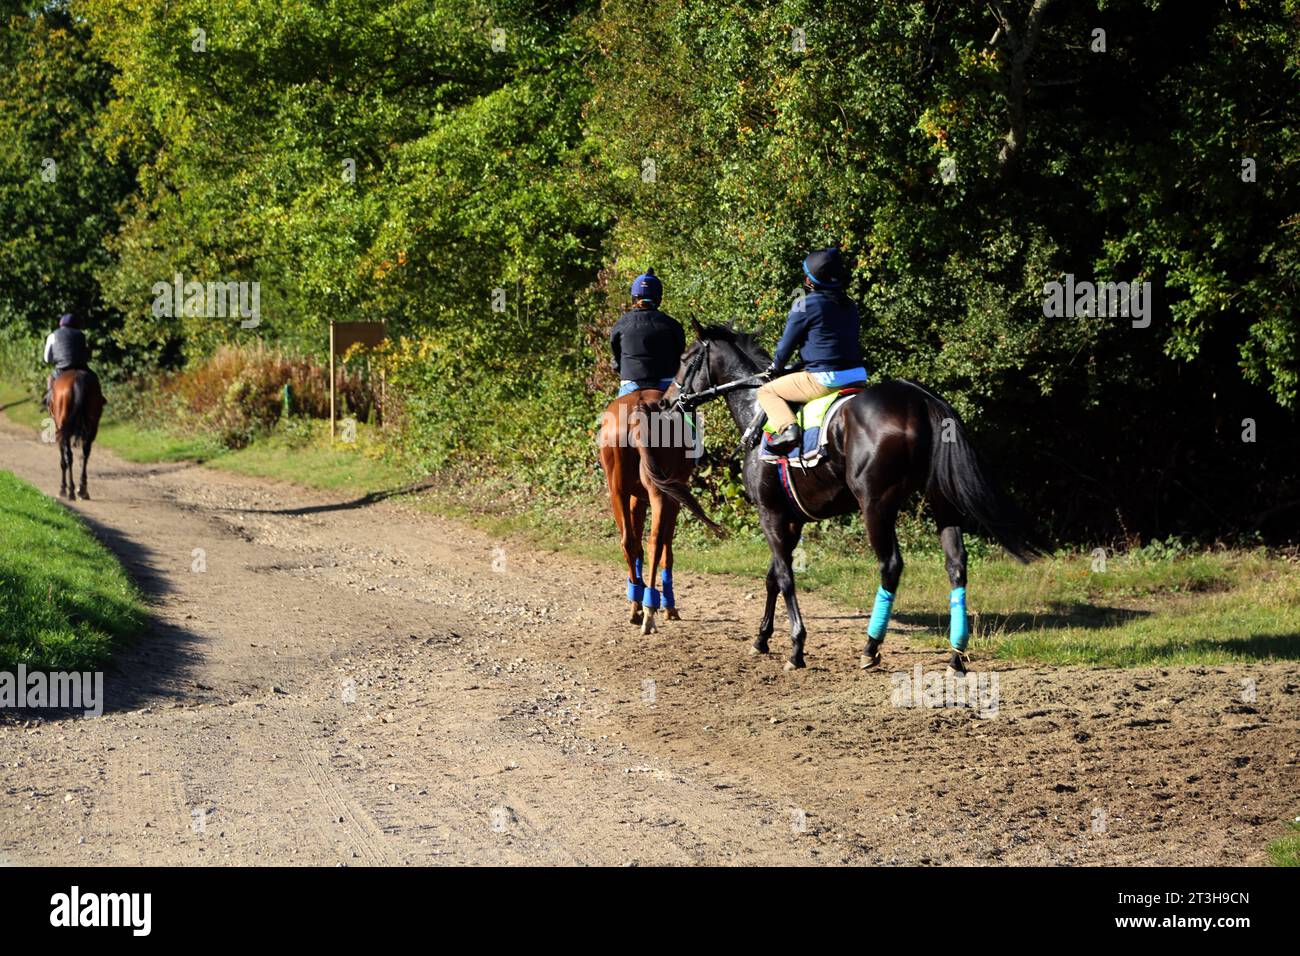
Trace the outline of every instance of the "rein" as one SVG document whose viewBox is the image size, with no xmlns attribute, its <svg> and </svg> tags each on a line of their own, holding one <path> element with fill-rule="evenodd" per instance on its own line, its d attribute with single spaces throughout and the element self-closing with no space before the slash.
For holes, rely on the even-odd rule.
<svg viewBox="0 0 1300 956">
<path fill-rule="evenodd" d="M 681 381 L 676 381 L 679 391 L 676 404 L 688 412 L 701 404 L 714 398 L 742 388 L 755 388 L 760 384 L 757 380 L 762 378 L 762 373 L 755 373 L 733 381 L 713 385 L 712 371 L 707 361 L 710 344 L 709 340 L 703 340 L 702 348 L 683 375 Z M 684 383 L 691 380 L 699 370 L 702 362 L 708 387 L 697 392 L 687 392 Z"/>
</svg>

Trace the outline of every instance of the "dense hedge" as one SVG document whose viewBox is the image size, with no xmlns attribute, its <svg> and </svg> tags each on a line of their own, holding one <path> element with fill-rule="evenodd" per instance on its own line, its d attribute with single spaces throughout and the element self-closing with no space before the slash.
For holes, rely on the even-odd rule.
<svg viewBox="0 0 1300 956">
<path fill-rule="evenodd" d="M 1300 208 L 1300 4 L 1296 0 L 941 3 L 789 0 L 727 4 L 657 0 L 551 3 L 390 0 L 66 0 L 40 6 L 10 2 L 0 53 L 11 81 L 0 93 L 0 213 L 11 228 L 0 253 L 0 329 L 11 338 L 33 335 L 71 304 L 89 312 L 105 359 L 122 376 L 190 362 L 227 342 L 262 342 L 320 353 L 327 319 L 385 319 L 402 339 L 391 359 L 404 406 L 402 448 L 429 469 L 473 457 L 554 495 L 592 494 L 591 423 L 612 384 L 602 344 L 631 277 L 651 263 L 667 281 L 669 312 L 738 322 L 775 339 L 806 249 L 834 241 L 851 258 L 872 373 L 917 377 L 946 394 L 973 423 L 999 470 L 1057 535 L 1300 536 L 1300 454 L 1296 449 Z M 154 316 L 152 286 L 174 277 L 260 282 L 263 322 L 251 330 L 230 319 Z M 1139 329 L 1126 317 L 1044 315 L 1044 285 L 1068 274 L 1081 281 L 1151 282 L 1150 325 Z M 40 177 L 45 156 L 59 163 L 53 183 Z M 715 461 L 715 488 L 735 488 Z"/>
</svg>

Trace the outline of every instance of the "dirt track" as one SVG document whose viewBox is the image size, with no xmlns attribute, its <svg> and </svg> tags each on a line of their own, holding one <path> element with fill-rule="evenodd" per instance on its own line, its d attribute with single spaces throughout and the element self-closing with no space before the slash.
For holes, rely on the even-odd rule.
<svg viewBox="0 0 1300 956">
<path fill-rule="evenodd" d="M 0 722 L 0 858 L 19 864 L 350 864 L 452 863 L 717 864 L 772 863 L 1259 864 L 1266 844 L 1300 808 L 1300 666 L 1292 664 L 1157 670 L 998 669 L 998 713 L 983 720 L 970 709 L 892 707 L 890 671 L 943 670 L 943 656 L 891 642 L 883 674 L 855 668 L 865 621 L 808 598 L 810 668 L 784 674 L 781 653 L 757 660 L 746 655 L 759 610 L 754 586 L 678 575 L 683 620 L 646 639 L 624 622 L 620 571 L 491 539 L 456 523 L 393 504 L 360 506 L 299 488 L 184 465 L 130 466 L 98 448 L 91 463 L 91 500 L 76 506 L 140 582 L 155 604 L 156 626 L 105 676 L 108 709 L 102 718 Z M 53 494 L 58 481 L 56 453 L 7 422 L 0 426 L 0 465 Z M 1242 678 L 1256 680 L 1257 702 L 1242 703 Z M 191 570 L 200 547 L 208 570 Z"/>
</svg>

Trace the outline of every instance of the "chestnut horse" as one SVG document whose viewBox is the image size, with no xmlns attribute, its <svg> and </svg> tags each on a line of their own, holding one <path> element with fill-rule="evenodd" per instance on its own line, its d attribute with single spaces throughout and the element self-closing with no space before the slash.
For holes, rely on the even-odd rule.
<svg viewBox="0 0 1300 956">
<path fill-rule="evenodd" d="M 630 623 L 640 625 L 643 635 L 656 632 L 655 615 L 662 605 L 669 620 L 681 620 L 676 607 L 672 578 L 673 554 L 672 544 L 679 512 L 683 505 L 719 535 L 723 530 L 706 515 L 689 490 L 689 481 L 701 448 L 693 427 L 679 410 L 661 410 L 658 406 L 664 393 L 657 389 L 642 389 L 614 399 L 603 414 L 599 437 L 600 459 L 606 477 L 610 500 L 628 570 L 627 597 L 630 604 Z M 643 580 L 643 539 L 647 508 L 652 514 L 651 539 L 652 545 L 649 584 Z M 661 573 L 662 589 L 656 587 L 656 573 Z"/>
<path fill-rule="evenodd" d="M 87 464 L 93 442 L 96 437 L 105 402 L 97 376 L 87 370 L 68 370 L 58 375 L 52 386 L 49 408 L 56 429 L 55 440 L 60 452 L 61 476 L 60 495 L 74 500 L 78 493 L 82 499 L 89 499 L 87 488 Z M 74 441 L 79 441 L 82 449 L 82 457 L 80 483 L 74 495 Z"/>
</svg>

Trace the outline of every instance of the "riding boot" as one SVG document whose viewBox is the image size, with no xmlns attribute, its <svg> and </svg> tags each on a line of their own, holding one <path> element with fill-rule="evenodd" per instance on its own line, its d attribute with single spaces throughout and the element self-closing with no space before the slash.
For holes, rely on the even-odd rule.
<svg viewBox="0 0 1300 956">
<path fill-rule="evenodd" d="M 797 423 L 793 423 L 768 440 L 767 447 L 772 453 L 784 455 L 800 447 L 802 440 L 802 432 Z"/>
</svg>

